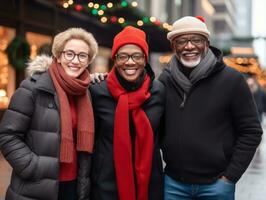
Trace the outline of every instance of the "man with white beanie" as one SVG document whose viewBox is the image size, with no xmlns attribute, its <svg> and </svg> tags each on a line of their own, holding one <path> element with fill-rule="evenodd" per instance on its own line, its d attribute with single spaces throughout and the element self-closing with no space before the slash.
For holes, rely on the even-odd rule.
<svg viewBox="0 0 266 200">
<path fill-rule="evenodd" d="M 165 172 L 165 200 L 234 200 L 235 184 L 246 170 L 261 140 L 262 131 L 253 98 L 244 78 L 240 73 L 224 64 L 222 52 L 218 49 L 211 46 L 209 40 L 210 34 L 203 17 L 186 16 L 176 21 L 173 25 L 172 31 L 168 33 L 167 37 L 171 43 L 174 54 L 168 66 L 160 75 L 159 80 L 165 85 L 167 98 L 166 103 L 164 125 L 165 134 L 163 135 L 162 144 L 163 155 L 166 163 Z"/>
</svg>

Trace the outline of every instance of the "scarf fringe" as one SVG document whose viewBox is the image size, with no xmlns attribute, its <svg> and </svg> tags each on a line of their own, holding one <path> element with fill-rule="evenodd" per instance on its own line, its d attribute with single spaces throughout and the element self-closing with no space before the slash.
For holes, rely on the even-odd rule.
<svg viewBox="0 0 266 200">
<path fill-rule="evenodd" d="M 73 142 L 69 141 L 63 141 L 61 142 L 60 151 L 60 161 L 64 163 L 69 163 L 73 162 L 74 153 L 74 149 Z"/>
<path fill-rule="evenodd" d="M 93 152 L 94 140 L 94 132 L 82 131 L 78 131 L 77 138 L 77 150 L 80 151 L 85 151 L 91 153 Z"/>
</svg>

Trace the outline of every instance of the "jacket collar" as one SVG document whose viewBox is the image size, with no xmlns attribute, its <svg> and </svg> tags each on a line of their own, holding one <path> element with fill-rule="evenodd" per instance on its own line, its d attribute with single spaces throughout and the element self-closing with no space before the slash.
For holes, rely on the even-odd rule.
<svg viewBox="0 0 266 200">
<path fill-rule="evenodd" d="M 49 73 L 47 72 L 49 71 L 39 74 L 35 74 L 31 76 L 32 79 L 36 81 L 36 89 L 42 90 L 50 93 L 54 95 L 56 92 L 54 85 Z"/>
<path fill-rule="evenodd" d="M 55 94 L 56 91 L 52 80 L 48 71 L 53 59 L 50 57 L 46 55 L 41 55 L 39 56 L 38 56 L 33 60 L 28 63 L 27 72 L 31 77 L 32 80 L 36 82 L 36 86 L 35 84 L 36 89 L 42 90 L 48 92 L 52 94 Z"/>
</svg>

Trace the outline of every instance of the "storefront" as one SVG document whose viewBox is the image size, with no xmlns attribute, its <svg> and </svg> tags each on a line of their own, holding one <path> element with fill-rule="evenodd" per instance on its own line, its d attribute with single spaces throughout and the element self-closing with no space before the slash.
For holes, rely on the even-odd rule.
<svg viewBox="0 0 266 200">
<path fill-rule="evenodd" d="M 0 0 L 1 7 L 0 10 L 0 120 L 3 113 L 9 104 L 10 98 L 20 83 L 25 77 L 25 64 L 23 65 L 19 61 L 23 59 L 33 59 L 39 52 L 49 54 L 53 35 L 69 27 L 76 27 L 78 26 L 88 30 L 99 37 L 99 30 L 103 28 L 99 26 L 95 23 L 90 21 L 90 20 L 79 15 L 74 15 L 74 13 L 66 13 L 51 2 L 47 1 L 27 0 L 20 0 L 8 1 Z M 100 71 L 106 71 L 106 62 L 100 57 L 98 62 L 101 63 L 101 67 Z M 103 55 L 108 57 L 108 48 L 102 48 Z M 96 65 L 93 70 L 97 70 Z M 105 42 L 102 38 L 101 41 Z"/>
<path fill-rule="evenodd" d="M 9 100 L 15 89 L 15 71 L 9 63 L 7 55 L 5 51 L 7 47 L 10 42 L 15 36 L 15 30 L 11 28 L 0 26 L 0 108 L 1 110 L 6 109 L 7 105 L 8 107 Z"/>
</svg>

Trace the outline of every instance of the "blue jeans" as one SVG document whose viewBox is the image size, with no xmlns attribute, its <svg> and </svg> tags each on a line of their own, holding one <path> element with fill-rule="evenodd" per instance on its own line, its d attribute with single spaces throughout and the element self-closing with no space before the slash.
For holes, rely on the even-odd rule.
<svg viewBox="0 0 266 200">
<path fill-rule="evenodd" d="M 170 176 L 165 175 L 164 182 L 164 200 L 234 200 L 235 186 L 235 184 L 228 181 L 222 180 L 224 179 L 219 179 L 215 182 L 210 184 L 189 184 L 176 181 L 169 177 Z"/>
</svg>

